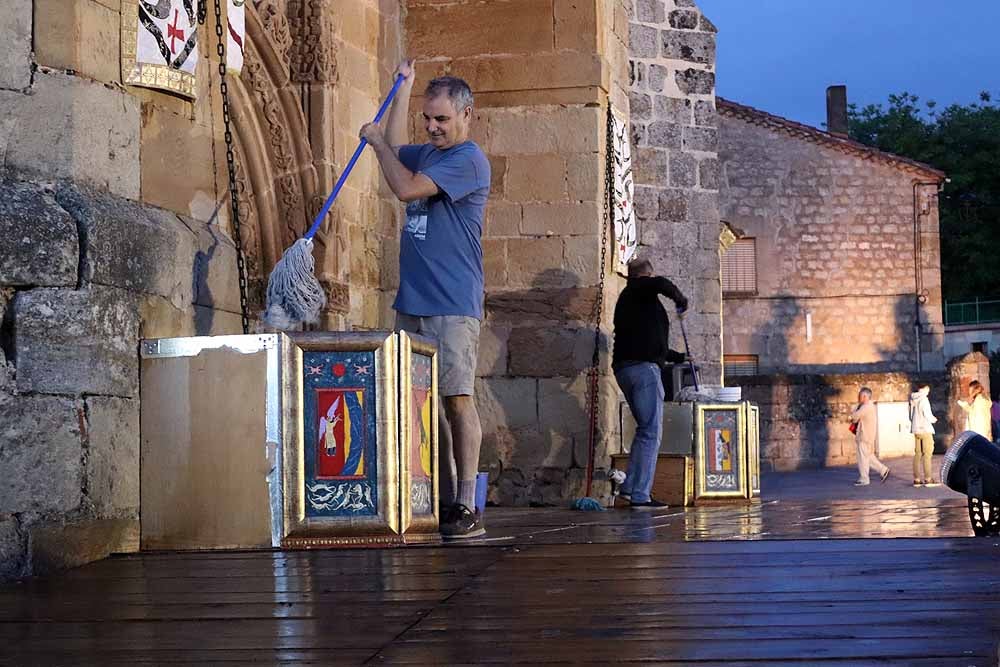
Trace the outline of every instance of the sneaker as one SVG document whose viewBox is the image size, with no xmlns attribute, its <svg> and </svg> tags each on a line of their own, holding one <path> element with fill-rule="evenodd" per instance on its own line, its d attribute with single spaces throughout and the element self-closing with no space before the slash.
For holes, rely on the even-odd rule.
<svg viewBox="0 0 1000 667">
<path fill-rule="evenodd" d="M 924 484 L 926 485 L 924 486 L 931 487 L 937 487 L 941 486 L 940 481 L 939 483 L 936 479 L 932 479 Z"/>
<path fill-rule="evenodd" d="M 880 476 L 880 480 L 882 483 L 886 482 L 886 481 L 890 475 L 890 469 L 886 468 Z"/>
<path fill-rule="evenodd" d="M 633 509 L 661 509 L 668 508 L 669 505 L 650 497 L 650 500 L 643 502 L 630 501 L 630 507 Z"/>
<path fill-rule="evenodd" d="M 913 482 L 913 486 L 916 487 L 921 487 L 925 486 L 925 482 L 922 480 L 916 480 L 916 478 Z"/>
<path fill-rule="evenodd" d="M 866 482 L 859 480 L 854 482 L 854 486 L 858 487 L 863 486 L 868 486 L 870 482 Z"/>
<path fill-rule="evenodd" d="M 446 521 L 442 518 L 440 529 L 443 538 L 450 540 L 464 539 L 482 536 L 486 533 L 481 514 L 474 512 L 462 504 L 456 504 L 451 507 Z"/>
</svg>

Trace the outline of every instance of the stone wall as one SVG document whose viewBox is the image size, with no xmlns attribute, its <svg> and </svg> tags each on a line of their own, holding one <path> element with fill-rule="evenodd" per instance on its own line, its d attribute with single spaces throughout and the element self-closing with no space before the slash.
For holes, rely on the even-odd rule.
<svg viewBox="0 0 1000 667">
<path fill-rule="evenodd" d="M 828 373 L 869 371 L 917 371 L 917 347 L 922 351 L 922 370 L 942 370 L 944 366 L 936 186 L 917 186 L 921 247 L 915 275 L 914 183 L 934 176 L 884 159 L 861 156 L 787 132 L 724 113 L 720 116 L 721 204 L 723 219 L 756 241 L 757 294 L 727 297 L 724 303 L 725 353 L 757 355 L 760 373 Z M 922 331 L 918 341 L 915 327 L 919 292 L 927 299 L 918 309 Z M 812 324 L 807 338 L 807 316 Z"/>
<path fill-rule="evenodd" d="M 717 114 L 715 108 L 715 76 L 716 28 L 691 0 L 635 0 L 630 26 L 631 90 L 631 116 L 634 142 L 635 206 L 640 235 L 640 255 L 652 260 L 655 270 L 673 280 L 692 303 L 686 322 L 692 354 L 699 366 L 703 383 L 721 384 L 722 334 L 719 241 L 720 235 Z M 671 334 L 671 348 L 683 351 L 679 326 L 674 325 Z"/>
<path fill-rule="evenodd" d="M 983 354 L 973 353 L 951 360 L 946 370 L 920 373 L 866 373 L 821 375 L 817 374 L 778 375 L 732 378 L 732 383 L 743 387 L 743 398 L 759 405 L 762 467 L 766 469 L 786 471 L 796 469 L 855 464 L 857 459 L 853 436 L 848 429 L 849 414 L 857 406 L 857 393 L 862 386 L 871 387 L 876 402 L 905 402 L 916 387 L 925 383 L 931 386 L 930 402 L 937 419 L 935 440 L 937 453 L 943 452 L 957 433 L 965 429 L 965 416 L 955 401 L 965 398 L 969 382 L 977 378 L 989 392 L 989 361 Z"/>
<path fill-rule="evenodd" d="M 405 27 L 411 55 L 419 57 L 417 91 L 433 76 L 448 74 L 464 77 L 475 92 L 477 105 L 472 137 L 489 155 L 493 178 L 483 237 L 486 278 L 486 318 L 481 337 L 476 394 L 484 431 L 481 465 L 491 472 L 491 500 L 505 504 L 562 503 L 582 492 L 589 454 L 585 370 L 590 364 L 594 344 L 593 313 L 602 269 L 600 259 L 606 109 L 609 98 L 620 110 L 628 112 L 625 93 L 627 21 L 626 5 L 616 0 L 514 0 L 503 2 L 409 0 Z M 421 99 L 414 99 L 412 136 L 420 140 L 425 136 L 419 118 Z M 601 380 L 603 404 L 612 404 L 614 388 L 606 373 Z"/>
</svg>

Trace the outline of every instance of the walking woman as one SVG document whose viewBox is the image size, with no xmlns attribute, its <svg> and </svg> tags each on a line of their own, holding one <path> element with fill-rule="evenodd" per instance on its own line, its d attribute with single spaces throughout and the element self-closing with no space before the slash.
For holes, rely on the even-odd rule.
<svg viewBox="0 0 1000 667">
<path fill-rule="evenodd" d="M 988 399 L 981 383 L 974 379 L 969 385 L 968 389 L 969 401 L 959 400 L 958 404 L 966 413 L 967 421 L 965 430 L 974 431 L 992 441 L 991 428 L 991 412 L 992 402 Z"/>
</svg>

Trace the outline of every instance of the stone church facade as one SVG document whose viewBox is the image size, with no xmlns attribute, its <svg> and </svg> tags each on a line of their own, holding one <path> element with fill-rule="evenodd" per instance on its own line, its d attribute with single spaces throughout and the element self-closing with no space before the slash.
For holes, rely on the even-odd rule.
<svg viewBox="0 0 1000 667">
<path fill-rule="evenodd" d="M 510 504 L 563 502 L 583 491 L 589 455 L 585 379 L 593 349 L 595 304 L 603 296 L 597 494 L 618 423 L 618 393 L 606 364 L 611 307 L 623 281 L 601 262 L 607 105 L 628 117 L 632 105 L 641 250 L 675 278 L 698 305 L 689 326 L 706 372 L 721 379 L 721 327 L 714 113 L 714 28 L 690 0 L 512 0 L 501 2 L 418 0 L 248 0 L 245 68 L 228 82 L 251 313 L 260 309 L 266 277 L 285 249 L 304 232 L 357 143 L 357 130 L 375 111 L 403 54 L 419 58 L 417 91 L 433 75 L 448 73 L 466 77 L 478 96 L 474 137 L 491 157 L 494 179 L 484 233 L 487 291 L 477 393 L 484 426 L 483 466 L 491 471 L 491 499 Z M 12 0 L 0 20 L 4 50 L 0 58 L 0 351 L 0 466 L 9 482 L 0 488 L 0 575 L 20 577 L 138 548 L 140 450 L 138 344 L 143 338 L 240 333 L 240 308 L 212 14 L 202 29 L 196 99 L 124 85 L 121 73 L 121 12 L 126 0 Z M 398 275 L 399 208 L 368 154 L 358 164 L 316 240 L 317 274 L 329 297 L 320 327 L 345 330 L 388 328 Z M 679 266 L 676 248 L 698 260 Z"/>
</svg>

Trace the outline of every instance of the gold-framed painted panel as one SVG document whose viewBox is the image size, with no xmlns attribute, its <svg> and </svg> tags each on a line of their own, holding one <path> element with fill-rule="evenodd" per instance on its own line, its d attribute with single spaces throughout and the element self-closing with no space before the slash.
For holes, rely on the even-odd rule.
<svg viewBox="0 0 1000 667">
<path fill-rule="evenodd" d="M 719 403 L 715 404 L 696 404 L 695 420 L 696 440 L 696 498 L 745 498 L 747 491 L 745 405 L 741 403 Z"/>
<path fill-rule="evenodd" d="M 760 455 L 760 426 L 759 422 L 760 414 L 758 406 L 748 402 L 746 413 L 747 417 L 748 465 L 748 498 L 753 499 L 761 496 Z"/>
<path fill-rule="evenodd" d="M 283 548 L 309 548 L 340 546 L 381 546 L 401 544 L 399 507 L 397 335 L 389 332 L 309 332 L 289 335 L 301 351 L 298 373 L 298 407 L 293 412 L 300 425 L 298 439 L 285 442 L 284 476 Z"/>
<path fill-rule="evenodd" d="M 400 473 L 401 529 L 406 543 L 439 541 L 439 450 L 438 415 L 439 408 L 437 379 L 438 373 L 437 344 L 431 339 L 400 331 L 399 335 L 399 393 Z"/>
<path fill-rule="evenodd" d="M 196 97 L 196 75 L 199 52 L 199 26 L 195 15 L 197 2 L 185 2 L 181 0 L 167 0 L 167 4 L 157 3 L 166 7 L 166 18 L 150 15 L 144 8 L 141 16 L 138 0 L 121 0 L 121 59 L 122 79 L 125 84 L 169 91 L 192 99 Z M 164 63 L 154 62 L 152 58 L 146 60 L 139 51 L 140 38 L 146 43 L 154 43 Z"/>
</svg>

